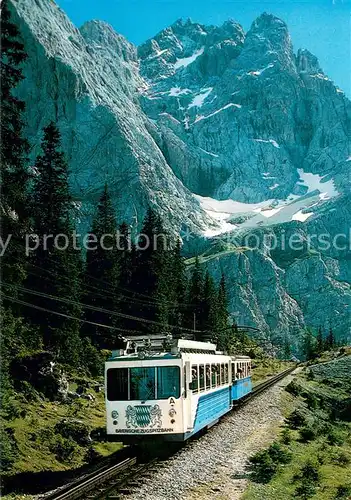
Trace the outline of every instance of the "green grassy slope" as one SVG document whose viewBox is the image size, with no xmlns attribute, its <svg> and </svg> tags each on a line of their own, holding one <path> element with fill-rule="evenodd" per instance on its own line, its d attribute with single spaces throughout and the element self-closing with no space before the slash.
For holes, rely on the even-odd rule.
<svg viewBox="0 0 351 500">
<path fill-rule="evenodd" d="M 307 367 L 288 387 L 282 400 L 286 421 L 277 440 L 282 453 L 280 460 L 269 449 L 254 458 L 259 461 L 253 468 L 252 482 L 244 496 L 244 500 L 281 500 L 310 498 L 314 500 L 328 500 L 340 498 L 351 498 L 351 408 L 350 404 L 351 388 L 351 353 L 345 349 L 339 357 L 333 359 L 333 355 L 325 355 L 323 359 L 326 363 Z M 291 457 L 284 463 L 284 457 Z"/>
</svg>

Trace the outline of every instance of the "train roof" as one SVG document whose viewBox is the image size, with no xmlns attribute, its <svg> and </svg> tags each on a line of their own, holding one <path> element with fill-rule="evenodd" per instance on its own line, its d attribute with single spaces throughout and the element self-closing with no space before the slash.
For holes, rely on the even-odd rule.
<svg viewBox="0 0 351 500">
<path fill-rule="evenodd" d="M 180 357 L 181 352 L 186 352 L 215 354 L 217 353 L 215 344 L 183 339 L 172 339 L 172 337 L 163 335 L 154 335 L 149 337 L 139 336 L 125 339 L 126 344 L 124 349 L 113 351 L 110 360 L 111 361 L 119 359 L 133 358 L 137 357 L 140 359 L 159 357 L 164 358 L 169 358 Z"/>
<path fill-rule="evenodd" d="M 202 342 L 184 339 L 173 339 L 168 335 L 153 335 L 148 337 L 142 336 L 136 336 L 125 339 L 125 345 L 124 349 L 116 350 L 112 351 L 112 355 L 108 361 L 112 361 L 138 359 L 169 359 L 180 358 L 182 353 L 221 355 L 226 354 L 217 350 L 215 344 L 208 342 Z M 232 360 L 250 360 L 249 356 L 232 356 Z"/>
</svg>

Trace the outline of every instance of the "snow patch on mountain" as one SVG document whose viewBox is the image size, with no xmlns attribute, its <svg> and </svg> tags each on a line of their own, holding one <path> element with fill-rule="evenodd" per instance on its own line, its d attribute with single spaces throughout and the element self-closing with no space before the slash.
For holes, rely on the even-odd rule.
<svg viewBox="0 0 351 500">
<path fill-rule="evenodd" d="M 301 210 L 300 210 L 292 216 L 292 220 L 297 220 L 303 222 L 305 222 L 309 217 L 313 215 L 313 212 L 302 213 L 304 212 Z"/>
<path fill-rule="evenodd" d="M 196 95 L 193 99 L 193 100 L 188 107 L 188 109 L 191 109 L 193 107 L 201 107 L 204 103 L 206 99 L 212 91 L 213 89 L 211 86 L 210 88 L 206 88 L 202 90 L 200 94 Z"/>
<path fill-rule="evenodd" d="M 204 46 L 202 48 L 194 52 L 191 56 L 177 59 L 177 60 L 174 65 L 174 69 L 177 70 L 182 67 L 184 67 L 184 68 L 188 66 L 196 60 L 199 56 L 203 54 L 204 50 Z"/>
<path fill-rule="evenodd" d="M 201 151 L 213 157 L 214 157 L 218 158 L 219 156 L 220 155 L 204 150 L 203 148 L 199 148 Z"/>
<path fill-rule="evenodd" d="M 206 120 L 211 117 L 216 115 L 229 108 L 234 107 L 240 109 L 241 107 L 241 105 L 232 103 L 230 103 L 225 106 L 217 110 L 210 114 L 205 116 L 203 115 L 197 116 L 194 123 L 196 123 L 202 120 Z"/>
<path fill-rule="evenodd" d="M 275 64 L 271 63 L 267 65 L 267 66 L 260 70 L 250 71 L 246 74 L 248 75 L 253 76 L 260 76 L 263 72 L 272 67 L 274 67 L 274 65 Z"/>
<path fill-rule="evenodd" d="M 240 229 L 253 229 L 259 226 L 268 226 L 285 223 L 293 221 L 306 222 L 314 213 L 313 211 L 305 212 L 305 209 L 310 209 L 322 203 L 327 198 L 321 198 L 321 195 L 317 193 L 317 189 L 311 189 L 311 194 L 299 197 L 295 195 L 289 196 L 289 200 L 284 200 L 270 199 L 256 204 L 244 203 L 232 200 L 217 200 L 212 198 L 195 195 L 204 211 L 220 225 L 215 229 L 211 228 L 207 229 L 203 232 L 204 236 L 208 237 L 225 233 Z"/>
<path fill-rule="evenodd" d="M 259 142 L 271 144 L 276 148 L 279 149 L 280 147 L 276 140 L 271 139 L 267 140 L 263 139 L 254 139 L 255 142 Z"/>
<path fill-rule="evenodd" d="M 185 95 L 192 92 L 190 91 L 192 90 L 185 88 L 187 89 L 182 89 L 179 87 L 172 87 L 169 92 L 169 96 L 173 97 L 177 97 L 181 95 Z"/>
<path fill-rule="evenodd" d="M 336 196 L 339 194 L 335 187 L 334 180 L 332 179 L 323 182 L 323 179 L 327 176 L 319 176 L 321 175 L 306 172 L 302 169 L 297 169 L 300 179 L 297 184 L 303 185 L 308 187 L 308 193 L 318 190 L 320 193 L 320 199 L 325 200 Z"/>
</svg>

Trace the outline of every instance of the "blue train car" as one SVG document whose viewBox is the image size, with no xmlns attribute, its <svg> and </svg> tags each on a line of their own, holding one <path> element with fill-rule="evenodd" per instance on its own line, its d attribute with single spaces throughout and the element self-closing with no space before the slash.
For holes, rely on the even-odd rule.
<svg viewBox="0 0 351 500">
<path fill-rule="evenodd" d="M 232 401 L 236 401 L 241 399 L 243 398 L 252 391 L 252 385 L 251 378 L 250 376 L 243 379 L 241 379 L 234 381 L 232 386 L 231 389 L 231 397 Z"/>
<path fill-rule="evenodd" d="M 184 340 L 170 341 L 170 345 L 164 345 L 168 338 L 156 337 L 146 343 L 144 338 L 135 337 L 128 342 L 125 350 L 114 353 L 110 360 L 106 362 L 106 391 L 107 433 L 109 440 L 136 443 L 149 440 L 184 441 L 200 431 L 212 426 L 224 415 L 230 411 L 237 400 L 242 398 L 251 391 L 251 359 L 244 356 L 234 357 L 218 351 L 214 344 Z"/>
<path fill-rule="evenodd" d="M 244 356 L 238 356 L 232 359 L 232 376 L 231 397 L 233 403 L 244 398 L 248 394 L 252 391 L 251 370 L 251 358 Z"/>
</svg>

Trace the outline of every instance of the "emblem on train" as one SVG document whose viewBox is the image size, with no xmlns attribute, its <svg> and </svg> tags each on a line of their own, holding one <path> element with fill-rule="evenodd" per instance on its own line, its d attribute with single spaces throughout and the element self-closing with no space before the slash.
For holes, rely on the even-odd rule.
<svg viewBox="0 0 351 500">
<path fill-rule="evenodd" d="M 158 404 L 152 405 L 140 405 L 134 406 L 128 405 L 126 409 L 126 424 L 127 428 L 147 427 L 147 426 L 159 428 L 162 426 L 162 412 Z"/>
</svg>

